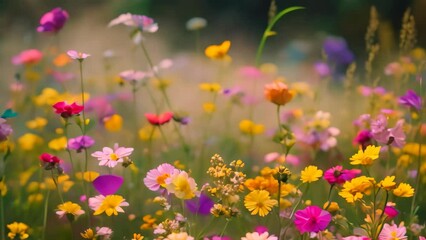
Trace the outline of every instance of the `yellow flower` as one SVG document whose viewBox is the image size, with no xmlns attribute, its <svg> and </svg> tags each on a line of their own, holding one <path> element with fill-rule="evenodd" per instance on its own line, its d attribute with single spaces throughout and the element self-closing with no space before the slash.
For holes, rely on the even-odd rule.
<svg viewBox="0 0 426 240">
<path fill-rule="evenodd" d="M 394 182 L 395 176 L 386 176 L 385 179 L 379 182 L 378 187 L 382 188 L 388 191 L 394 189 L 396 187 L 396 183 Z"/>
<path fill-rule="evenodd" d="M 105 129 L 111 132 L 115 132 L 120 131 L 122 127 L 123 119 L 120 115 L 116 114 L 113 114 L 113 115 L 109 117 L 104 119 L 104 125 Z"/>
<path fill-rule="evenodd" d="M 403 152 L 414 156 L 419 156 L 419 152 L 421 156 L 426 156 L 426 146 L 425 144 L 421 144 L 421 145 L 417 143 L 407 143 L 403 148 Z"/>
<path fill-rule="evenodd" d="M 69 180 L 69 176 L 65 174 L 58 176 L 57 183 L 58 187 L 64 192 L 68 192 L 70 188 L 74 185 L 74 182 Z M 45 183 L 47 188 L 51 190 L 56 190 L 56 186 L 52 178 L 48 177 L 49 178 L 45 178 Z"/>
<path fill-rule="evenodd" d="M 208 46 L 205 50 L 205 54 L 208 58 L 216 60 L 222 60 L 229 61 L 232 59 L 231 58 L 228 54 L 229 48 L 230 50 L 231 42 L 229 41 L 225 41 L 219 45 L 212 45 Z"/>
<path fill-rule="evenodd" d="M 155 226 L 156 228 L 156 223 L 154 223 L 158 220 L 157 219 L 152 217 L 150 214 L 146 215 L 142 218 L 142 219 L 144 223 L 140 226 L 140 229 L 144 230 L 153 229 Z"/>
<path fill-rule="evenodd" d="M 414 194 L 414 188 L 412 188 L 409 184 L 405 183 L 400 183 L 397 188 L 393 190 L 393 194 L 396 196 L 401 197 L 412 197 Z"/>
<path fill-rule="evenodd" d="M 264 190 L 255 190 L 246 195 L 244 202 L 244 206 L 251 212 L 251 215 L 255 215 L 257 214 L 262 217 L 266 216 L 271 210 L 273 206 L 277 205 L 277 200 L 273 199 L 271 199 L 268 191 Z"/>
<path fill-rule="evenodd" d="M 138 135 L 139 133 L 139 138 L 143 141 L 148 141 L 160 138 L 161 135 L 158 128 L 150 124 L 148 125 L 146 125 L 139 130 Z"/>
<path fill-rule="evenodd" d="M 89 200 L 89 207 L 90 205 L 93 210 L 95 210 L 94 215 L 99 215 L 105 212 L 108 216 L 114 215 L 118 215 L 118 212 L 124 212 L 124 210 L 120 207 L 125 206 L 129 206 L 129 203 L 125 202 L 125 200 L 122 196 L 118 195 L 109 195 L 105 197 L 105 196 L 100 195 L 92 199 L 91 197 Z M 91 199 L 94 203 L 93 208 L 92 206 Z"/>
<path fill-rule="evenodd" d="M 82 233 L 79 234 L 85 239 L 95 240 L 96 238 L 96 237 L 92 229 L 88 228 L 90 229 L 87 229 Z"/>
<path fill-rule="evenodd" d="M 42 202 L 44 198 L 43 194 L 39 193 L 34 193 L 36 194 L 32 194 L 28 195 L 27 201 L 29 202 L 27 203 L 38 203 Z"/>
<path fill-rule="evenodd" d="M 359 149 L 358 153 L 355 154 L 350 158 L 351 162 L 349 162 L 353 165 L 371 165 L 375 159 L 376 160 L 379 156 L 380 148 L 382 147 L 378 146 L 378 147 L 371 145 L 369 145 L 364 151 L 361 149 Z"/>
<path fill-rule="evenodd" d="M 38 167 L 33 166 L 22 172 L 20 172 L 19 177 L 19 182 L 20 186 L 23 186 L 27 184 L 25 183 L 27 183 L 29 179 L 36 170 L 38 170 Z"/>
<path fill-rule="evenodd" d="M 319 169 L 317 168 L 319 167 L 310 165 L 311 166 L 306 167 L 302 172 L 301 170 L 301 176 L 300 180 L 304 183 L 308 182 L 309 183 L 317 181 L 322 176 L 323 172 L 323 171 Z"/>
<path fill-rule="evenodd" d="M 163 78 L 161 79 L 153 79 L 152 82 L 153 86 L 161 90 L 163 90 L 170 86 L 170 85 L 172 82 L 172 80 Z"/>
<path fill-rule="evenodd" d="M 75 203 L 70 202 L 72 201 L 68 201 L 66 202 L 58 205 L 58 211 L 56 211 L 56 213 L 61 219 L 64 215 L 68 215 L 79 216 L 85 213 L 85 211 L 81 209 L 81 206 Z"/>
<path fill-rule="evenodd" d="M 414 48 L 411 52 L 411 56 L 418 61 L 420 61 L 426 58 L 426 53 L 425 49 L 418 47 Z"/>
<path fill-rule="evenodd" d="M 144 238 L 145 237 L 140 234 L 134 233 L 132 239 L 130 240 L 143 240 Z"/>
<path fill-rule="evenodd" d="M 14 239 L 18 234 L 20 239 L 26 239 L 30 236 L 27 233 L 28 227 L 29 226 L 21 222 L 14 222 L 12 223 L 7 225 L 7 227 L 9 230 L 8 236 L 10 239 Z"/>
<path fill-rule="evenodd" d="M 257 176 L 256 178 L 252 179 L 247 179 L 244 183 L 244 184 L 250 191 L 259 190 L 265 190 L 269 192 L 271 194 L 277 193 L 278 191 L 278 181 L 272 176 L 265 177 Z"/>
<path fill-rule="evenodd" d="M 32 129 L 36 129 L 40 130 L 44 128 L 45 127 L 47 123 L 47 119 L 40 117 L 36 117 L 36 118 L 27 122 L 26 123 L 27 128 Z"/>
<path fill-rule="evenodd" d="M 34 98 L 34 103 L 38 106 L 42 106 L 46 105 L 51 106 L 57 102 L 61 100 L 59 94 L 55 89 L 51 88 L 44 88 L 41 94 Z"/>
<path fill-rule="evenodd" d="M 218 83 L 201 83 L 199 86 L 201 90 L 209 92 L 217 93 L 218 92 L 221 90 L 221 85 Z"/>
<path fill-rule="evenodd" d="M 242 120 L 239 124 L 240 131 L 245 134 L 250 135 L 255 135 L 262 134 L 264 131 L 264 125 L 260 124 L 256 124 L 253 122 L 249 120 L 245 119 L 246 120 Z"/>
<path fill-rule="evenodd" d="M 196 184 L 194 179 L 188 176 L 188 175 L 189 174 L 184 171 L 180 171 L 182 172 L 175 174 L 171 176 L 170 177 L 169 183 L 167 183 L 166 188 L 170 193 L 174 193 L 177 198 L 182 199 L 191 199 L 195 197 L 195 193 L 197 190 L 197 184 Z"/>
<path fill-rule="evenodd" d="M 359 199 L 363 198 L 364 194 L 370 194 L 372 188 L 374 183 L 374 178 L 372 178 L 364 176 L 359 176 L 361 177 L 354 178 L 350 181 L 346 181 L 343 186 L 343 188 L 339 193 L 340 196 L 344 198 L 349 203 L 353 203 Z"/>
<path fill-rule="evenodd" d="M 333 202 L 329 203 L 328 201 L 323 205 L 323 209 L 324 209 L 329 212 L 332 213 L 338 211 L 340 208 L 337 202 Z M 324 208 L 328 207 L 327 208 L 327 209 Z"/>
<path fill-rule="evenodd" d="M 408 167 L 412 162 L 413 161 L 411 156 L 407 154 L 404 154 L 400 156 L 397 161 L 397 166 L 400 167 Z"/>
<path fill-rule="evenodd" d="M 83 179 L 87 182 L 93 182 L 100 174 L 97 172 L 91 171 L 88 171 L 84 172 L 79 172 L 75 173 L 76 178 L 79 180 L 83 180 Z"/>
<path fill-rule="evenodd" d="M 43 139 L 37 135 L 31 133 L 27 133 L 23 135 L 18 139 L 18 143 L 21 149 L 25 151 L 29 151 L 33 149 L 37 146 L 42 144 L 43 143 Z"/>
<path fill-rule="evenodd" d="M 3 197 L 7 194 L 8 189 L 6 183 L 5 184 L 5 179 L 3 178 L 1 182 L 0 180 L 0 196 Z"/>
<path fill-rule="evenodd" d="M 65 150 L 67 146 L 67 138 L 64 136 L 61 137 L 53 139 L 48 143 L 48 147 L 53 150 L 58 151 Z"/>
<path fill-rule="evenodd" d="M 216 106 L 215 104 L 210 102 L 207 102 L 203 104 L 203 109 L 205 112 L 210 114 L 216 111 Z"/>
</svg>

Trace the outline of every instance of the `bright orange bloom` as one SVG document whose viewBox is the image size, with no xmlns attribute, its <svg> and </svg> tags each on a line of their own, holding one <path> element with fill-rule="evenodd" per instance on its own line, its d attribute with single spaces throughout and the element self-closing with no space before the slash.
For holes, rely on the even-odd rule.
<svg viewBox="0 0 426 240">
<path fill-rule="evenodd" d="M 278 81 L 274 81 L 273 83 L 267 84 L 265 85 L 264 92 L 265 98 L 269 101 L 275 104 L 280 105 L 284 105 L 291 101 L 294 95 L 294 92 L 288 89 L 287 85 L 282 82 Z"/>
</svg>

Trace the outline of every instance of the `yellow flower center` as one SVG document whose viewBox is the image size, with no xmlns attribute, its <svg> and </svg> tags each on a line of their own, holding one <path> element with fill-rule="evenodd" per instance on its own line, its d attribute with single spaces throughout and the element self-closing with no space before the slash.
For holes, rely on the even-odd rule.
<svg viewBox="0 0 426 240">
<path fill-rule="evenodd" d="M 156 180 L 158 181 L 156 182 L 162 186 L 166 185 L 165 184 L 165 180 L 169 177 L 170 177 L 170 175 L 166 173 L 165 174 L 158 176 Z"/>
<path fill-rule="evenodd" d="M 111 153 L 113 154 L 110 154 L 110 160 L 115 161 L 117 161 L 119 159 L 117 155 L 115 153 Z"/>
</svg>

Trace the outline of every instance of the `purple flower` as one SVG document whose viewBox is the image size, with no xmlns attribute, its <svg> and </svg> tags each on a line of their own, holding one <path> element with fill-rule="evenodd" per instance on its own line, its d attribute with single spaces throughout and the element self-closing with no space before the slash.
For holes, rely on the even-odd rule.
<svg viewBox="0 0 426 240">
<path fill-rule="evenodd" d="M 337 64 L 349 64 L 353 62 L 354 60 L 354 56 L 352 52 L 348 49 L 346 41 L 342 38 L 338 37 L 328 37 L 324 42 L 323 47 L 324 51 L 326 54 L 329 60 Z"/>
<path fill-rule="evenodd" d="M 10 125 L 6 124 L 6 120 L 2 118 L 0 118 L 0 142 L 7 140 L 7 138 L 13 131 L 13 130 Z"/>
<path fill-rule="evenodd" d="M 323 62 L 316 62 L 314 65 L 314 69 L 317 74 L 322 78 L 325 77 L 330 76 L 331 72 L 331 70 L 328 64 Z"/>
<path fill-rule="evenodd" d="M 318 232 L 326 229 L 330 222 L 332 218 L 330 213 L 324 210 L 317 206 L 309 206 L 304 209 L 296 211 L 295 216 L 294 224 L 301 234 L 308 232 Z"/>
<path fill-rule="evenodd" d="M 371 145 L 371 141 L 373 136 L 370 130 L 360 130 L 357 135 L 353 140 L 353 144 L 356 145 L 361 145 L 363 149 L 367 147 L 369 145 Z"/>
<path fill-rule="evenodd" d="M 342 184 L 347 181 L 349 181 L 357 176 L 361 173 L 361 170 L 357 169 L 350 169 L 352 170 L 345 169 L 344 170 L 342 166 L 338 165 L 327 170 L 324 174 L 324 179 L 330 184 Z"/>
<path fill-rule="evenodd" d="M 98 177 L 92 182 L 95 189 L 101 194 L 105 196 L 108 195 L 115 194 L 119 189 L 123 183 L 123 177 L 115 175 L 103 175 Z"/>
<path fill-rule="evenodd" d="M 199 198 L 195 198 L 190 200 L 187 200 L 185 203 L 189 211 L 195 214 L 205 215 L 209 215 L 210 214 L 210 210 L 213 206 L 214 205 L 214 201 L 204 194 L 201 194 Z"/>
<path fill-rule="evenodd" d="M 63 10 L 62 9 L 58 7 L 59 8 L 55 8 L 48 12 L 43 15 L 40 20 L 40 26 L 36 28 L 38 32 L 53 32 L 55 33 L 62 29 L 62 28 L 68 19 L 69 17 L 67 11 Z"/>
<path fill-rule="evenodd" d="M 379 115 L 376 119 L 371 122 L 371 130 L 373 138 L 378 142 L 383 144 L 390 145 L 400 148 L 405 144 L 405 139 L 406 137 L 404 132 L 403 129 L 404 120 L 402 119 L 397 121 L 396 125 L 392 128 L 387 128 L 387 118 L 383 115 Z"/>
<path fill-rule="evenodd" d="M 68 144 L 68 148 L 71 150 L 77 150 L 75 151 L 80 152 L 84 149 L 86 149 L 92 146 L 96 142 L 90 136 L 86 136 L 82 135 L 84 136 L 77 136 L 79 137 L 69 139 Z"/>
<path fill-rule="evenodd" d="M 422 101 L 421 97 L 416 94 L 413 90 L 408 90 L 405 95 L 400 97 L 398 102 L 403 105 L 410 107 L 410 108 L 418 110 L 418 111 L 421 110 L 422 106 Z"/>
</svg>

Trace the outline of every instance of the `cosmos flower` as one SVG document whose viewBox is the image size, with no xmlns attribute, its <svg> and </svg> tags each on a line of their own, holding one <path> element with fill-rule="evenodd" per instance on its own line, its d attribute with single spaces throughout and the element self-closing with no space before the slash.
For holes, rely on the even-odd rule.
<svg viewBox="0 0 426 240">
<path fill-rule="evenodd" d="M 0 142 L 7 140 L 8 136 L 13 132 L 13 130 L 10 125 L 6 124 L 6 120 L 2 118 L 0 118 Z"/>
<path fill-rule="evenodd" d="M 167 163 L 165 163 L 160 165 L 156 168 L 155 169 L 151 169 L 147 174 L 147 175 L 143 180 L 146 187 L 152 191 L 157 191 L 161 188 L 159 187 L 165 188 L 166 185 L 165 180 L 171 176 L 179 172 L 180 171 L 173 166 Z"/>
<path fill-rule="evenodd" d="M 118 163 L 122 163 L 126 157 L 130 156 L 132 153 L 134 149 L 132 148 L 119 147 L 117 143 L 114 145 L 114 149 L 112 149 L 108 147 L 104 147 L 101 151 L 97 151 L 91 154 L 92 157 L 98 158 L 99 162 L 99 166 L 107 166 L 111 168 L 114 168 Z"/>
<path fill-rule="evenodd" d="M 294 223 L 296 227 L 299 231 L 302 234 L 306 232 L 318 232 L 326 229 L 330 222 L 332 218 L 330 213 L 324 210 L 317 206 L 309 206 L 304 209 L 296 211 L 295 215 Z"/>
<path fill-rule="evenodd" d="M 141 71 L 131 70 L 127 70 L 125 71 L 124 71 L 119 74 L 120 78 L 127 82 L 129 82 L 133 84 L 141 81 L 145 78 L 149 77 L 152 75 Z"/>
<path fill-rule="evenodd" d="M 105 196 L 115 194 L 119 189 L 123 183 L 124 180 L 123 177 L 116 175 L 103 175 L 96 177 L 92 183 L 95 189 L 101 194 Z"/>
<path fill-rule="evenodd" d="M 110 27 L 121 24 L 128 26 L 135 27 L 145 32 L 153 33 L 157 31 L 158 29 L 158 24 L 154 22 L 155 21 L 151 18 L 143 15 L 136 15 L 128 13 L 126 13 L 120 15 L 116 18 L 110 21 L 110 22 L 107 27 Z"/>
<path fill-rule="evenodd" d="M 407 91 L 405 95 L 401 96 L 398 100 L 399 104 L 410 107 L 410 108 L 415 109 L 418 111 L 420 111 L 422 107 L 422 98 L 416 94 L 417 93 L 412 90 L 411 89 Z"/>
<path fill-rule="evenodd" d="M 162 125 L 170 121 L 173 117 L 173 113 L 171 112 L 165 112 L 163 113 L 158 115 L 153 113 L 146 113 L 145 116 L 149 123 L 157 126 Z"/>
<path fill-rule="evenodd" d="M 76 60 L 82 61 L 88 57 L 92 55 L 86 53 L 78 52 L 75 50 L 69 50 L 68 52 L 67 50 L 67 55 L 73 59 Z"/>
<path fill-rule="evenodd" d="M 382 230 L 379 235 L 379 240 L 396 240 L 394 239 L 402 240 L 407 239 L 406 232 L 406 228 L 401 223 L 400 226 L 399 226 L 394 223 L 391 225 L 387 223 L 385 223 Z"/>
<path fill-rule="evenodd" d="M 80 114 L 83 110 L 83 106 L 81 106 L 75 103 L 75 102 L 71 104 L 66 103 L 68 102 L 62 101 L 54 104 L 53 107 L 55 109 L 55 113 L 60 114 L 62 118 L 67 118 Z"/>
<path fill-rule="evenodd" d="M 12 63 L 15 65 L 32 65 L 37 63 L 40 62 L 43 56 L 42 52 L 37 49 L 27 49 L 29 50 L 25 50 L 20 53 L 19 54 L 12 57 Z"/>
<path fill-rule="evenodd" d="M 349 181 L 354 178 L 361 173 L 361 170 L 357 169 L 353 169 L 349 170 L 347 169 L 343 169 L 343 167 L 339 165 L 336 166 L 331 168 L 324 172 L 324 179 L 330 184 L 342 184 L 347 181 Z"/>
<path fill-rule="evenodd" d="M 251 232 L 253 233 L 248 232 L 250 233 L 246 233 L 245 237 L 241 237 L 241 240 L 278 240 L 278 238 L 274 235 L 269 235 L 269 233 L 267 232 L 260 233 L 256 232 Z"/>
<path fill-rule="evenodd" d="M 69 17 L 68 12 L 58 7 L 57 7 L 46 13 L 41 17 L 40 22 L 40 26 L 37 27 L 37 31 L 40 32 L 53 32 L 55 33 L 61 30 L 64 25 L 67 21 Z"/>
<path fill-rule="evenodd" d="M 185 201 L 185 204 L 187 208 L 190 212 L 194 214 L 205 215 L 210 215 L 210 211 L 214 204 L 214 201 L 205 194 L 200 194 L 200 196 L 196 198 L 194 198 L 190 200 Z"/>
<path fill-rule="evenodd" d="M 44 153 L 40 155 L 39 158 L 41 162 L 41 164 L 45 170 L 51 170 L 51 169 L 59 167 L 59 165 L 62 160 L 58 158 L 59 157 L 46 153 Z"/>
</svg>

